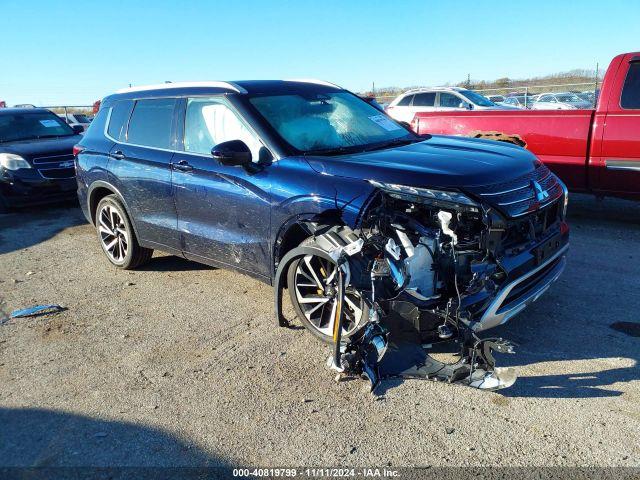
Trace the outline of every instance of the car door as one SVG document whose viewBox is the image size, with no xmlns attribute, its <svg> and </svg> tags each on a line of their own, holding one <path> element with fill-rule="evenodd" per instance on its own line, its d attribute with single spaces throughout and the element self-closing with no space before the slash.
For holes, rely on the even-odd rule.
<svg viewBox="0 0 640 480">
<path fill-rule="evenodd" d="M 181 252 L 176 230 L 177 222 L 176 212 L 171 190 L 171 161 L 175 144 L 175 114 L 178 101 L 174 98 L 158 98 L 119 102 L 112 108 L 107 133 L 115 143 L 111 149 L 108 167 L 111 181 L 124 198 L 128 211 L 134 223 L 139 240 L 145 244 L 173 252 Z"/>
<path fill-rule="evenodd" d="M 438 99 L 438 106 L 436 110 L 441 111 L 455 111 L 465 109 L 465 104 L 469 103 L 460 97 L 452 93 L 448 92 L 439 92 Z"/>
<path fill-rule="evenodd" d="M 600 143 L 600 164 L 605 168 L 599 169 L 601 173 L 598 189 L 606 191 L 633 194 L 637 196 L 640 192 L 640 56 L 628 55 L 623 61 L 610 92 L 621 92 L 621 94 L 612 94 L 608 101 L 608 105 L 605 120 L 602 124 L 602 141 L 598 141 L 597 130 L 594 135 L 596 144 Z"/>
<path fill-rule="evenodd" d="M 183 252 L 186 257 L 206 263 L 226 265 L 263 278 L 269 278 L 271 274 L 270 227 L 270 194 L 271 184 L 267 165 L 271 157 L 270 153 L 249 126 L 223 96 L 184 98 L 182 106 L 184 121 L 181 139 L 181 152 L 177 152 L 172 163 L 172 182 L 177 214 L 178 230 L 180 234 Z M 232 140 L 242 140 L 252 151 L 252 167 L 222 165 L 212 157 L 211 150 L 217 144 Z"/>
</svg>

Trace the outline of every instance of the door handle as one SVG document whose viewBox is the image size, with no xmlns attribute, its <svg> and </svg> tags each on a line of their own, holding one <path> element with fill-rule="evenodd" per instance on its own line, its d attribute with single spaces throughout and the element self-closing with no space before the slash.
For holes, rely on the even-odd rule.
<svg viewBox="0 0 640 480">
<path fill-rule="evenodd" d="M 117 160 L 121 160 L 125 158 L 125 156 L 122 151 L 117 150 L 111 153 L 110 152 L 110 157 L 111 157 Z"/>
<path fill-rule="evenodd" d="M 172 164 L 174 170 L 180 171 L 183 172 L 188 172 L 193 170 L 193 166 L 191 166 L 186 160 L 182 160 L 177 163 Z"/>
</svg>

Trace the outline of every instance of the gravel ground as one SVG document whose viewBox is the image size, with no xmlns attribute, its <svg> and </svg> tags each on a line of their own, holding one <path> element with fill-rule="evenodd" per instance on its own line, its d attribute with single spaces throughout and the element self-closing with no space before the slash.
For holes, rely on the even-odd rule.
<svg viewBox="0 0 640 480">
<path fill-rule="evenodd" d="M 495 333 L 518 342 L 518 355 L 504 357 L 502 364 L 518 366 L 519 380 L 512 388 L 495 393 L 424 381 L 386 382 L 376 398 L 363 381 L 334 382 L 324 363 L 329 351 L 304 331 L 274 328 L 272 288 L 244 276 L 157 253 L 145 269 L 129 273 L 112 268 L 102 254 L 93 230 L 74 206 L 24 211 L 0 217 L 0 306 L 5 312 L 35 304 L 58 303 L 68 308 L 58 315 L 6 321 L 0 328 L 0 466 L 144 465 L 149 466 L 245 465 L 260 466 L 340 465 L 545 466 L 640 466 L 640 381 L 638 329 L 640 318 L 640 204 L 614 200 L 600 201 L 575 195 L 571 206 L 572 244 L 566 273 L 539 301 Z"/>
</svg>

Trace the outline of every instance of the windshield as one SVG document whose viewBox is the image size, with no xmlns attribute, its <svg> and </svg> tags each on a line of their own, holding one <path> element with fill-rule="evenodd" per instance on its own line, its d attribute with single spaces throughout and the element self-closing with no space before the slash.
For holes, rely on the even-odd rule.
<svg viewBox="0 0 640 480">
<path fill-rule="evenodd" d="M 73 130 L 61 119 L 55 114 L 48 112 L 31 112 L 25 113 L 4 114 L 0 115 L 0 142 L 5 142 L 34 139 L 74 135 Z"/>
<path fill-rule="evenodd" d="M 565 102 L 569 103 L 584 102 L 577 95 L 571 94 L 557 94 L 556 97 L 559 102 Z"/>
<path fill-rule="evenodd" d="M 91 118 L 84 114 L 74 114 L 74 116 L 77 122 L 80 123 L 90 123 L 92 119 L 93 118 Z"/>
<path fill-rule="evenodd" d="M 286 142 L 298 150 L 307 153 L 329 153 L 333 151 L 342 152 L 346 150 L 364 150 L 368 147 L 404 140 L 410 141 L 419 139 L 399 124 L 365 101 L 347 92 L 330 93 L 294 94 L 259 96 L 251 97 L 249 101 Z"/>
<path fill-rule="evenodd" d="M 495 104 L 488 99 L 482 95 L 470 90 L 461 90 L 460 93 L 470 100 L 473 103 L 479 106 L 486 107 L 496 106 Z"/>
</svg>

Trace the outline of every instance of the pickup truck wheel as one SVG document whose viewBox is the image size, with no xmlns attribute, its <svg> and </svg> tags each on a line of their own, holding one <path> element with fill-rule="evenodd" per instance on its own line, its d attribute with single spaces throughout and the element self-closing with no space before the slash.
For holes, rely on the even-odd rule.
<svg viewBox="0 0 640 480">
<path fill-rule="evenodd" d="M 142 247 L 138 244 L 133 228 L 122 204 L 115 195 L 108 195 L 99 202 L 96 209 L 96 229 L 102 249 L 111 263 L 120 269 L 133 269 L 149 261 L 153 255 L 153 250 Z"/>
<path fill-rule="evenodd" d="M 325 259 L 312 255 L 307 255 L 301 259 L 291 262 L 288 269 L 287 276 L 289 294 L 295 311 L 302 324 L 317 338 L 326 343 L 332 343 L 335 312 L 337 302 L 335 296 L 337 288 L 336 264 Z M 342 337 L 347 338 L 355 334 L 366 324 L 369 317 L 369 308 L 361 293 L 348 285 L 345 290 L 344 318 Z M 302 245 L 312 243 L 312 239 L 307 239 Z"/>
</svg>

